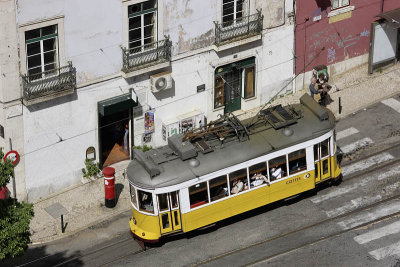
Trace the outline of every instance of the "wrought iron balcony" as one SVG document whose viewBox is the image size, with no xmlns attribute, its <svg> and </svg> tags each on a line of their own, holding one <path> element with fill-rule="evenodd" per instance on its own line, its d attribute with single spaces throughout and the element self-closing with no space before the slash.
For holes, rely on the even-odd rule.
<svg viewBox="0 0 400 267">
<path fill-rule="evenodd" d="M 123 67 L 122 71 L 126 73 L 158 64 L 170 61 L 171 55 L 171 45 L 168 37 L 165 37 L 165 39 L 160 41 L 144 45 L 139 47 L 128 49 L 122 47 L 123 57 Z"/>
<path fill-rule="evenodd" d="M 55 69 L 31 75 L 22 75 L 23 92 L 23 96 L 24 100 L 29 101 L 40 102 L 42 101 L 35 101 L 39 98 L 43 98 L 49 95 L 49 98 L 53 98 L 53 96 L 63 95 L 63 93 L 73 92 L 76 87 L 76 70 L 70 61 L 67 66 L 62 67 Z"/>
<path fill-rule="evenodd" d="M 263 20 L 263 16 L 260 10 L 257 10 L 257 13 L 252 15 L 236 19 L 231 21 L 220 23 L 214 21 L 215 27 L 215 45 L 218 46 L 225 44 L 225 43 L 235 41 L 246 38 L 256 35 L 261 34 L 262 30 Z"/>
</svg>

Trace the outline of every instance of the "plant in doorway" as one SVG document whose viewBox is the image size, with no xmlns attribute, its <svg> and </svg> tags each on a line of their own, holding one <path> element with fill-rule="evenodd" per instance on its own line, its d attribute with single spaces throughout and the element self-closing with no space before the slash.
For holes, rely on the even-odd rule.
<svg viewBox="0 0 400 267">
<path fill-rule="evenodd" d="M 98 178 L 98 174 L 100 173 L 99 164 L 94 161 L 95 160 L 86 159 L 85 162 L 85 168 L 82 168 L 83 177 L 86 178 L 81 181 L 84 183 L 88 183 L 86 182 L 92 181 Z"/>
<path fill-rule="evenodd" d="M 143 151 L 144 152 L 151 150 L 152 148 L 151 146 L 147 146 L 145 143 L 142 148 L 142 146 L 133 146 L 132 149 L 139 149 Z"/>
</svg>

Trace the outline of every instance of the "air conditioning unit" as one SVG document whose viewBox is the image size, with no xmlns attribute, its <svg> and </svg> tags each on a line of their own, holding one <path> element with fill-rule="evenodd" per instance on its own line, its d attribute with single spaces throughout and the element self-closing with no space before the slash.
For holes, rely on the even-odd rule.
<svg viewBox="0 0 400 267">
<path fill-rule="evenodd" d="M 169 72 L 164 72 L 162 73 L 161 73 L 150 76 L 151 84 L 151 90 L 154 94 L 155 93 L 172 88 L 172 80 L 171 73 Z"/>
</svg>

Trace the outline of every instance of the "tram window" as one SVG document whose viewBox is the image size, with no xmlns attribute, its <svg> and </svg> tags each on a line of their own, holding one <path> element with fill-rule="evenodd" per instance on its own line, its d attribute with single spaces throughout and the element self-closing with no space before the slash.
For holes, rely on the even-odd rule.
<svg viewBox="0 0 400 267">
<path fill-rule="evenodd" d="M 250 183 L 250 187 L 256 187 L 265 183 L 268 183 L 268 178 L 267 166 L 266 162 L 263 162 L 259 163 L 249 167 L 249 171 Z"/>
<path fill-rule="evenodd" d="M 168 194 L 166 193 L 164 194 L 159 194 L 158 197 L 159 207 L 159 211 L 162 211 L 169 210 L 168 199 Z"/>
<path fill-rule="evenodd" d="M 130 186 L 131 202 L 133 203 L 134 207 L 138 208 L 137 207 L 136 191 L 135 189 L 131 184 Z"/>
<path fill-rule="evenodd" d="M 209 202 L 208 199 L 207 182 L 203 182 L 190 187 L 189 188 L 190 207 L 192 208 L 205 204 Z"/>
<path fill-rule="evenodd" d="M 152 195 L 151 193 L 139 190 L 137 190 L 139 199 L 139 210 L 147 212 L 154 213 L 154 209 Z"/>
<path fill-rule="evenodd" d="M 288 154 L 289 166 L 289 173 L 290 175 L 307 169 L 306 158 L 306 153 L 305 149 L 301 149 L 301 150 L 296 151 Z"/>
<path fill-rule="evenodd" d="M 219 199 L 223 198 L 228 195 L 227 177 L 228 176 L 224 175 L 213 179 L 209 181 L 210 197 L 210 199 L 211 201 L 215 201 Z"/>
<path fill-rule="evenodd" d="M 286 155 L 278 157 L 277 157 L 273 159 L 269 160 L 269 166 L 270 180 L 273 181 L 284 177 L 287 176 L 286 156 Z"/>
<path fill-rule="evenodd" d="M 319 160 L 318 151 L 318 144 L 317 144 L 315 145 L 314 146 L 314 161 L 318 161 Z"/>
<path fill-rule="evenodd" d="M 171 204 L 172 208 L 178 208 L 178 202 L 177 195 L 177 191 L 173 192 L 170 193 L 171 199 Z"/>
<path fill-rule="evenodd" d="M 329 155 L 329 139 L 326 140 L 322 142 L 321 143 L 321 158 L 325 157 Z"/>
<path fill-rule="evenodd" d="M 230 184 L 231 194 L 236 194 L 240 192 L 248 189 L 248 183 L 247 172 L 247 168 L 246 168 L 235 171 L 229 174 L 229 178 Z"/>
</svg>

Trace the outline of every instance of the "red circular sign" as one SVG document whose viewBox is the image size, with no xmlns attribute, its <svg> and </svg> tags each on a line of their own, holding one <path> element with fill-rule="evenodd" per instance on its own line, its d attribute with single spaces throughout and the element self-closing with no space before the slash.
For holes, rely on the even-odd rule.
<svg viewBox="0 0 400 267">
<path fill-rule="evenodd" d="M 4 157 L 4 162 L 5 162 L 7 158 L 11 160 L 14 166 L 19 162 L 20 156 L 18 152 L 13 150 L 12 150 L 8 152 L 7 152 Z"/>
</svg>

